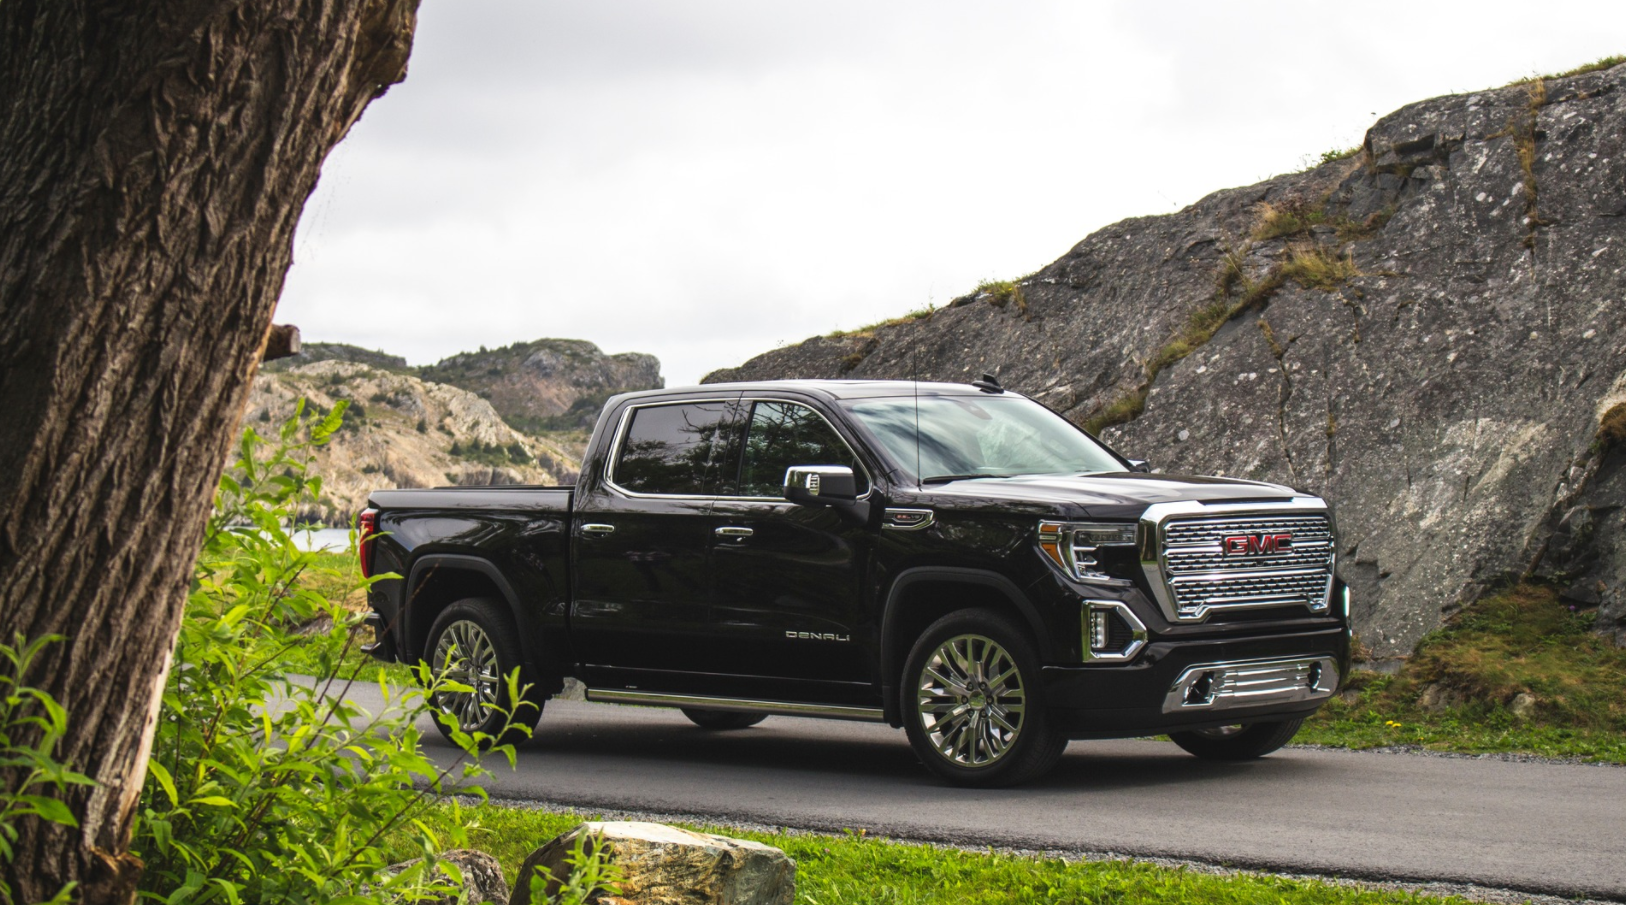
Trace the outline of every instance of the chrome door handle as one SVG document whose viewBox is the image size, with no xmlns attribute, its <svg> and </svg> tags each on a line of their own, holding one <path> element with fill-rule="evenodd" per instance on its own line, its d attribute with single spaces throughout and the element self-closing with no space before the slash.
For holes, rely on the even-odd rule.
<svg viewBox="0 0 1626 905">
<path fill-rule="evenodd" d="M 727 538 L 738 538 L 740 539 L 752 537 L 754 533 L 753 529 L 746 527 L 724 526 L 715 529 L 715 533 L 718 537 Z"/>
<path fill-rule="evenodd" d="M 593 535 L 607 535 L 612 534 L 616 530 L 614 525 L 598 523 L 588 523 L 581 526 L 582 533 Z"/>
</svg>

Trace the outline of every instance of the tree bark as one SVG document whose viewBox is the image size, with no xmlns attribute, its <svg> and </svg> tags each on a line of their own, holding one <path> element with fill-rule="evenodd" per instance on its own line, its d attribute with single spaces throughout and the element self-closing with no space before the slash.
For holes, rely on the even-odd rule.
<svg viewBox="0 0 1626 905">
<path fill-rule="evenodd" d="M 374 98 L 405 76 L 418 0 L 0 0 L 0 395 L 6 410 L 0 436 L 0 638 L 64 634 L 30 679 L 66 705 L 71 727 L 57 754 L 100 784 L 68 796 L 80 827 L 26 823 L 6 874 L 20 902 L 47 898 L 72 880 L 84 902 L 131 902 L 140 864 L 127 851 L 154 723 L 190 575 L 219 474 L 235 435 L 290 258 L 294 229 L 326 155 Z"/>
</svg>

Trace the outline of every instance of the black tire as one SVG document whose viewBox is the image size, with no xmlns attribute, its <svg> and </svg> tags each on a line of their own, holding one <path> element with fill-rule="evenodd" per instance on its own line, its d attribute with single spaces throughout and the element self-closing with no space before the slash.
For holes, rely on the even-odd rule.
<svg viewBox="0 0 1626 905">
<path fill-rule="evenodd" d="M 681 712 L 697 726 L 705 730 L 716 731 L 738 730 L 753 726 L 763 721 L 768 714 L 758 713 L 710 710 L 689 708 L 681 708 Z"/>
<path fill-rule="evenodd" d="M 482 749 L 497 745 L 516 745 L 529 738 L 540 717 L 545 696 L 537 692 L 525 664 L 511 619 L 502 604 L 488 598 L 468 598 L 451 603 L 436 619 L 429 632 L 425 655 L 434 676 L 445 674 L 448 656 L 457 656 L 453 664 L 457 680 L 476 689 L 474 693 L 446 692 L 435 694 L 432 704 L 444 714 L 454 718 L 463 732 L 486 734 Z M 532 690 L 517 701 L 511 700 L 505 677 L 518 668 L 520 688 L 532 683 Z M 436 727 L 451 741 L 452 731 L 437 714 Z M 472 675 L 466 668 L 459 668 L 471 654 L 478 659 Z"/>
<path fill-rule="evenodd" d="M 1005 616 L 989 610 L 970 609 L 953 612 L 934 623 L 917 639 L 908 657 L 900 685 L 901 710 L 908 738 L 925 767 L 955 785 L 979 787 L 1009 786 L 1034 779 L 1054 767 L 1067 745 L 1067 738 L 1051 729 L 1035 648 L 1025 632 Z"/>
<path fill-rule="evenodd" d="M 1169 733 L 1170 738 L 1185 751 L 1204 759 L 1222 761 L 1240 761 L 1260 758 L 1277 750 L 1289 742 L 1304 722 L 1303 718 L 1274 722 L 1257 722 L 1213 729 Z"/>
</svg>

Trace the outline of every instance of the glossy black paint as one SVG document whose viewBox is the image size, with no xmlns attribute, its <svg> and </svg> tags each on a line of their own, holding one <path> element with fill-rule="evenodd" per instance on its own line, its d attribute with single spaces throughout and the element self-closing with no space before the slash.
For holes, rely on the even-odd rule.
<svg viewBox="0 0 1626 905">
<path fill-rule="evenodd" d="M 600 416 L 575 489 L 502 488 L 384 491 L 372 495 L 384 536 L 375 541 L 375 568 L 411 576 L 477 574 L 461 556 L 486 561 L 486 586 L 500 586 L 538 674 L 577 676 L 595 687 L 879 707 L 896 723 L 898 672 L 920 622 L 959 591 L 976 590 L 981 601 L 1005 608 L 1029 627 L 1044 662 L 1053 705 L 1065 710 L 1069 731 L 1083 735 L 1149 731 L 1168 722 L 1153 708 L 1181 664 L 1228 656 L 1327 653 L 1348 660 L 1348 631 L 1341 615 L 1313 616 L 1302 610 L 1173 626 L 1161 617 L 1132 548 L 1104 550 L 1100 559 L 1112 582 L 1082 583 L 1052 568 L 1037 545 L 1039 519 L 1133 521 L 1154 502 L 1288 500 L 1298 495 L 1284 486 L 1245 481 L 1136 473 L 1088 474 L 966 480 L 916 487 L 841 410 L 839 399 L 909 393 L 910 383 L 789 381 L 647 392 L 614 397 Z M 848 447 L 869 488 L 860 518 L 835 507 L 731 496 L 752 403 L 767 400 L 804 405 L 821 415 Z M 702 485 L 713 492 L 683 497 L 632 494 L 614 484 L 610 467 L 631 408 L 684 400 L 726 403 L 732 412 Z M 1081 603 L 1085 599 L 1123 600 L 1147 626 L 1154 642 L 1131 664 L 1083 662 Z M 416 635 L 433 618 L 403 580 L 376 584 L 370 599 L 401 657 L 417 657 Z M 883 528 L 886 508 L 931 509 L 934 521 L 924 531 Z M 919 384 L 921 394 L 977 394 L 967 385 Z M 589 524 L 613 526 L 613 533 L 587 533 Z"/>
</svg>

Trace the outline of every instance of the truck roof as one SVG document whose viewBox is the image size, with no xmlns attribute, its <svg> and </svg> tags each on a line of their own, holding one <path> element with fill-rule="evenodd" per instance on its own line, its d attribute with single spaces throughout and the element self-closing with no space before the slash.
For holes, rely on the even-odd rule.
<svg viewBox="0 0 1626 905">
<path fill-rule="evenodd" d="M 709 384 L 644 391 L 626 394 L 625 398 L 659 397 L 697 392 L 711 392 L 794 391 L 834 400 L 844 399 L 906 396 L 917 394 L 924 396 L 968 395 L 984 395 L 988 392 L 970 384 L 903 380 L 858 380 L 794 379 L 788 380 L 747 381 Z"/>
</svg>

